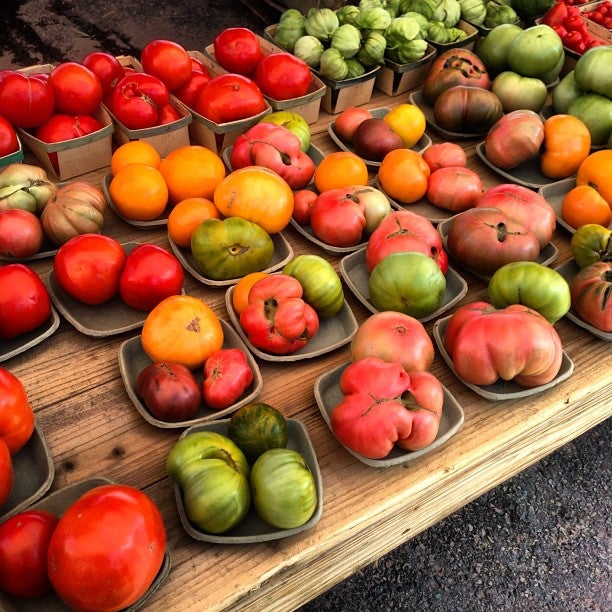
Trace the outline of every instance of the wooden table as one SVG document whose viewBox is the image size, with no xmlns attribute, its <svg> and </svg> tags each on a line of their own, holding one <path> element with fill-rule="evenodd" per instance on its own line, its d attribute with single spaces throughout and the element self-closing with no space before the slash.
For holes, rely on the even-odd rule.
<svg viewBox="0 0 612 612">
<path fill-rule="evenodd" d="M 165 464 L 167 455 L 182 430 L 156 428 L 145 421 L 130 402 L 118 371 L 118 350 L 121 343 L 138 332 L 107 338 L 94 338 L 80 334 L 65 320 L 52 338 L 3 364 L 23 381 L 54 460 L 56 473 L 51 491 L 98 475 L 145 490 L 161 509 L 167 530 L 172 562 L 171 573 L 151 599 L 148 610 L 291 610 L 311 599 L 610 416 L 612 391 L 612 352 L 609 345 L 565 319 L 556 323 L 566 352 L 576 365 L 569 380 L 526 400 L 512 400 L 496 403 L 484 399 L 459 382 L 437 353 L 432 370 L 463 407 L 466 416 L 463 428 L 441 448 L 407 465 L 381 469 L 369 467 L 354 458 L 336 442 L 318 410 L 312 390 L 315 378 L 349 359 L 347 346 L 320 358 L 290 364 L 259 361 L 265 385 L 259 399 L 279 408 L 286 416 L 298 419 L 306 426 L 313 441 L 323 477 L 324 504 L 322 520 L 312 529 L 290 538 L 254 545 L 215 545 L 192 540 L 182 528 Z M 152 242 L 168 247 L 165 231 L 137 231 L 108 210 L 103 231 L 122 241 Z M 227 322 L 223 288 L 204 286 L 186 273 L 186 291 L 205 300 Z M 337 150 L 326 129 L 331 117 L 323 112 L 313 130 L 313 142 L 325 152 Z M 470 166 L 479 172 L 486 187 L 501 182 L 474 154 L 475 141 L 465 142 Z M 284 232 L 297 253 L 320 252 L 289 226 Z M 471 289 L 462 302 L 488 297 L 484 283 L 462 271 Z M 391 98 L 375 90 L 369 107 L 393 106 L 409 100 L 407 94 Z M 569 235 L 560 227 L 553 238 L 560 252 L 558 264 L 569 259 Z M 360 322 L 370 314 L 346 288 L 347 300 Z M 51 259 L 31 264 L 43 278 L 51 266 Z M 84 178 L 99 182 L 106 169 Z M 336 268 L 340 258 L 329 257 Z"/>
</svg>

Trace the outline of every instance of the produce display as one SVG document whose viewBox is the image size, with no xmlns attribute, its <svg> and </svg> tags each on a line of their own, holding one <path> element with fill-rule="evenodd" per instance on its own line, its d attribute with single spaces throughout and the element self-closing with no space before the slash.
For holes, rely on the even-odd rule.
<svg viewBox="0 0 612 612">
<path fill-rule="evenodd" d="M 146 139 L 115 144 L 109 166 L 58 184 L 29 159 L 0 168 L 0 357 L 9 363 L 0 369 L 0 514 L 24 475 L 17 459 L 44 418 L 44 372 L 28 390 L 11 369 L 25 364 L 16 357 L 49 337 L 34 337 L 49 321 L 62 295 L 81 307 L 113 317 L 122 307 L 140 317 L 134 325 L 109 331 L 111 337 L 136 329 L 131 353 L 123 342 L 117 355 L 126 391 L 154 429 L 157 486 L 174 489 L 173 517 L 137 486 L 115 483 L 91 488 L 59 514 L 31 508 L 0 520 L 0 591 L 13 597 L 56 597 L 74 608 L 127 608 L 147 595 L 167 564 L 166 529 L 176 517 L 194 540 L 245 545 L 300 534 L 333 509 L 323 490 L 319 466 L 336 447 L 367 460 L 383 460 L 451 445 L 464 415 L 451 390 L 459 382 L 464 393 L 510 383 L 534 395 L 566 381 L 574 366 L 565 349 L 567 314 L 599 331 L 597 343 L 612 331 L 612 91 L 607 78 L 611 46 L 586 48 L 572 69 L 565 68 L 567 43 L 551 16 L 564 10 L 567 28 L 573 6 L 472 0 L 363 0 L 338 10 L 284 11 L 272 35 L 287 53 L 267 53 L 257 35 L 245 28 L 230 28 L 213 39 L 210 59 L 221 67 L 217 74 L 175 41 L 156 39 L 144 47 L 134 69 L 104 51 L 54 66 L 47 77 L 15 71 L 0 73 L 0 115 L 11 129 L 33 130 L 42 140 L 73 138 L 65 129 L 85 129 L 101 104 L 130 129 L 148 129 L 173 120 L 176 101 L 219 125 L 248 118 L 223 153 L 195 142 L 162 154 Z M 267 99 L 292 100 L 308 93 L 313 71 L 337 82 L 389 61 L 404 64 L 417 62 L 429 42 L 461 42 L 460 19 L 488 28 L 473 50 L 459 46 L 438 52 L 418 86 L 424 104 L 386 96 L 384 116 L 375 117 L 370 106 L 353 106 L 309 124 L 296 110 L 268 112 Z M 316 342 L 305 377 L 345 362 L 323 400 L 315 384 L 315 398 L 332 435 L 315 454 L 300 406 L 269 404 L 264 378 L 291 372 L 291 385 L 304 386 L 297 360 Z M 474 133 L 480 134 L 485 157 L 499 170 L 520 173 L 528 166 L 550 185 L 571 180 L 557 208 L 533 187 L 503 179 L 475 156 Z M 414 150 L 432 125 L 427 110 L 441 129 L 458 134 L 456 141 L 438 132 L 424 151 Z M 573 275 L 552 268 L 562 240 L 568 244 Z M 189 269 L 227 286 L 224 292 L 184 275 Z M 124 375 L 135 355 L 133 345 L 147 362 Z M 100 469 L 126 452 L 118 441 Z M 278 264 L 281 231 L 292 249 Z M 62 455 L 62 478 L 69 480 L 73 459 Z M 289 86 L 275 80 L 283 69 L 294 74 Z M 519 24 L 517 18 L 545 16 L 543 23 Z M 262 385 L 254 356 L 265 361 Z M 339 149 L 328 128 L 352 150 Z M 117 418 L 117 438 L 130 424 Z M 227 343 L 230 329 L 245 341 Z M 89 584 L 86 593 L 74 587 L 80 580 Z M 16 519 L 24 521 L 18 546 Z M 145 423 L 139 435 L 154 440 Z M 210 413 L 202 423 L 195 418 L 203 409 Z"/>
</svg>

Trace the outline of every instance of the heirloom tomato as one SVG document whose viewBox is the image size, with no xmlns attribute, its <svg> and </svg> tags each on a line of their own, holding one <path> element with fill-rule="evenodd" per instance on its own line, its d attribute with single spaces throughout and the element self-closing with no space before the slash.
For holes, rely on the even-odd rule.
<svg viewBox="0 0 612 612">
<path fill-rule="evenodd" d="M 15 475 L 14 474 L 14 468 L 11 454 L 7 445 L 3 438 L 0 437 L 0 510 L 9 497 L 13 488 Z"/>
<path fill-rule="evenodd" d="M 612 132 L 612 99 L 600 94 L 589 92 L 585 92 L 570 103 L 566 113 L 573 116 L 584 123 L 590 134 L 592 146 L 605 146 Z"/>
<path fill-rule="evenodd" d="M 223 348 L 209 355 L 204 365 L 204 379 L 202 385 L 202 390 L 205 404 L 210 408 L 217 410 L 225 409 L 237 402 L 251 384 L 254 377 L 245 352 L 238 348 Z"/>
<path fill-rule="evenodd" d="M 55 101 L 53 89 L 46 79 L 36 75 L 27 75 L 17 71 L 8 71 L 0 75 L 0 114 L 14 126 L 26 129 L 36 127 L 51 116 L 55 109 Z"/>
<path fill-rule="evenodd" d="M 392 199 L 405 204 L 414 203 L 426 194 L 428 182 L 431 171 L 421 154 L 410 149 L 402 149 L 390 151 L 382 161 L 378 171 L 378 180 L 384 192 Z"/>
<path fill-rule="evenodd" d="M 272 123 L 283 126 L 292 132 L 299 138 L 301 145 L 301 150 L 307 154 L 311 144 L 311 129 L 307 120 L 299 113 L 291 111 L 276 111 L 265 115 L 260 121 L 262 123 Z"/>
<path fill-rule="evenodd" d="M 432 341 L 422 323 L 413 317 L 400 312 L 392 311 L 384 311 L 370 315 L 360 326 L 351 340 L 350 349 L 351 361 L 357 361 L 366 357 L 377 357 L 387 362 L 396 362 L 401 364 L 406 371 L 415 370 L 427 370 L 431 367 L 434 357 L 434 347 Z"/>
<path fill-rule="evenodd" d="M 581 225 L 571 238 L 570 247 L 575 260 L 579 267 L 583 268 L 592 263 L 600 261 L 612 261 L 612 231 L 598 224 L 591 224 Z"/>
<path fill-rule="evenodd" d="M 141 340 L 143 349 L 152 361 L 168 361 L 181 363 L 192 370 L 202 366 L 211 354 L 222 347 L 224 338 L 223 328 L 217 315 L 204 301 L 193 296 L 185 295 L 174 295 L 163 300 L 148 313 L 142 329 Z"/>
<path fill-rule="evenodd" d="M 540 78 L 547 84 L 555 80 L 558 76 L 563 66 L 565 55 L 562 41 L 556 31 L 546 24 L 537 24 L 526 28 L 515 37 L 508 47 L 507 60 L 510 69 L 524 76 Z"/>
<path fill-rule="evenodd" d="M 438 432 L 443 408 L 444 396 L 442 385 L 435 376 L 425 371 L 414 370 L 407 372 L 400 363 L 384 361 L 376 357 L 366 357 L 348 365 L 341 375 L 340 388 L 343 395 L 342 401 L 333 407 L 330 414 L 330 424 L 334 434 L 342 444 L 362 456 L 373 459 L 381 459 L 389 455 L 395 445 L 406 451 L 415 451 L 426 447 L 434 441 Z"/>
<path fill-rule="evenodd" d="M 180 247 L 187 248 L 191 248 L 191 238 L 196 228 L 204 221 L 211 218 L 220 218 L 220 214 L 213 202 L 206 198 L 198 197 L 190 197 L 182 200 L 175 205 L 170 211 L 167 222 L 168 234 L 171 241 L 176 245 Z"/>
<path fill-rule="evenodd" d="M 544 122 L 544 149 L 540 156 L 540 165 L 543 174 L 548 177 L 558 179 L 569 177 L 574 174 L 590 152 L 591 142 L 591 135 L 586 125 L 579 119 L 570 115 L 562 115 L 558 114 L 550 117 Z"/>
<path fill-rule="evenodd" d="M 612 262 L 600 261 L 591 264 L 581 270 L 570 282 L 572 306 L 574 310 L 584 321 L 605 332 L 612 332 Z"/>
<path fill-rule="evenodd" d="M 184 84 L 190 78 L 192 71 L 192 65 L 191 58 L 185 48 L 178 43 L 170 40 L 160 39 L 156 39 L 146 44 L 141 53 L 140 58 L 143 70 L 147 73 L 157 77 L 172 91 Z"/>
<path fill-rule="evenodd" d="M 561 366 L 563 355 L 561 340 L 553 325 L 535 310 L 521 304 L 512 304 L 502 309 L 498 309 L 486 302 L 479 301 L 466 304 L 455 311 L 448 322 L 444 335 L 444 345 L 450 356 L 459 377 L 475 385 L 490 385 L 500 379 L 508 381 L 512 380 L 522 387 L 531 388 L 551 382 L 557 375 Z"/>
<path fill-rule="evenodd" d="M 180 294 L 183 286 L 184 276 L 183 269 L 178 259 L 166 249 L 154 244 L 140 244 L 129 253 L 125 262 L 119 281 L 119 291 L 121 299 L 128 305 L 139 310 L 149 311 L 162 300 L 172 295 Z"/>
<path fill-rule="evenodd" d="M 474 206 L 476 201 L 483 191 L 482 183 L 479 174 L 467 167 L 454 167 L 450 166 L 438 169 L 431 173 L 428 182 L 426 197 L 430 203 L 440 208 L 454 212 L 460 212 Z"/>
<path fill-rule="evenodd" d="M 62 62 L 53 68 L 49 75 L 49 83 L 54 91 L 55 108 L 57 112 L 72 115 L 90 115 L 98 109 L 103 99 L 103 92 L 102 85 L 97 75 L 84 65 L 77 62 Z"/>
<path fill-rule="evenodd" d="M 574 187 L 567 192 L 562 201 L 561 210 L 561 216 L 565 222 L 575 229 L 586 224 L 597 224 L 606 227 L 612 222 L 612 209 L 605 200 L 599 193 L 596 188 L 588 184 L 582 184 Z"/>
<path fill-rule="evenodd" d="M 59 520 L 56 515 L 48 511 L 35 509 L 22 511 L 8 519 L 0 525 L 0 590 L 16 597 L 31 598 L 36 598 L 51 591 L 52 587 L 48 576 L 47 565 L 47 557 L 50 540 Z"/>
<path fill-rule="evenodd" d="M 310 222 L 312 207 L 318 196 L 317 192 L 310 189 L 304 189 L 294 192 L 294 203 L 292 217 L 299 225 L 308 225 Z"/>
<path fill-rule="evenodd" d="M 314 175 L 314 183 L 317 190 L 321 193 L 328 190 L 343 187 L 358 185 L 366 185 L 368 181 L 368 170 L 364 160 L 351 151 L 335 151 L 325 156 L 317 166 Z"/>
<path fill-rule="evenodd" d="M 119 170 L 128 165 L 133 164 L 141 164 L 153 167 L 158 168 L 161 162 L 161 158 L 159 153 L 152 144 L 147 141 L 141 140 L 132 140 L 124 143 L 117 147 L 112 155 L 110 167 L 112 175 L 116 175 Z"/>
<path fill-rule="evenodd" d="M 253 284 L 262 278 L 264 278 L 270 273 L 262 271 L 247 274 L 238 280 L 231 292 L 232 298 L 232 304 L 234 309 L 238 315 L 248 306 L 248 295 Z"/>
<path fill-rule="evenodd" d="M 118 484 L 109 484 L 95 487 L 86 492 L 63 513 L 51 537 L 48 554 L 48 572 L 51 583 L 58 596 L 72 609 L 118 610 L 126 608 L 138 601 L 151 585 L 162 565 L 166 547 L 166 532 L 161 515 L 156 505 L 146 494 L 134 487 Z"/>
<path fill-rule="evenodd" d="M 337 116 L 333 124 L 335 134 L 346 144 L 351 143 L 356 129 L 362 122 L 373 117 L 371 110 L 361 107 L 356 107 L 352 106 L 345 109 Z"/>
<path fill-rule="evenodd" d="M 35 137 L 44 142 L 49 143 L 59 142 L 81 137 L 94 132 L 103 128 L 103 124 L 94 117 L 90 115 L 77 115 L 55 114 L 37 127 Z"/>
<path fill-rule="evenodd" d="M 576 185 L 588 184 L 597 189 L 599 193 L 608 203 L 612 209 L 612 180 L 609 179 L 612 175 L 612 149 L 605 149 L 591 153 L 579 166 L 576 178 Z"/>
<path fill-rule="evenodd" d="M 34 414 L 29 402 L 26 390 L 19 378 L 6 369 L 0 367 L 0 436 L 6 444 L 11 455 L 14 455 L 26 445 L 34 430 Z"/>
<path fill-rule="evenodd" d="M 30 268 L 23 264 L 14 263 L 6 265 L 0 268 L 0 285 L 3 289 L 0 293 L 0 339 L 7 340 L 35 329 L 48 320 L 51 314 L 51 301 L 47 288 L 38 275 Z"/>
<path fill-rule="evenodd" d="M 0 254 L 7 258 L 21 259 L 28 258 L 38 252 L 43 243 L 44 237 L 42 225 L 39 218 L 33 213 L 28 210 L 16 209 L 0 210 Z"/>
<path fill-rule="evenodd" d="M 250 29 L 243 27 L 231 27 L 223 30 L 215 37 L 213 44 L 215 59 L 223 68 L 229 72 L 241 74 L 248 76 L 254 71 L 259 61 L 264 57 L 259 40 L 256 34 Z"/>
<path fill-rule="evenodd" d="M 113 238 L 99 234 L 83 234 L 70 239 L 59 248 L 54 258 L 53 269 L 55 280 L 60 288 L 71 297 L 90 305 L 98 305 L 104 303 L 116 294 L 119 288 L 120 277 L 127 258 L 127 254 L 119 242 Z"/>
<path fill-rule="evenodd" d="M 85 56 L 81 63 L 94 73 L 100 81 L 104 96 L 108 94 L 112 89 L 124 75 L 125 71 L 124 67 L 115 56 L 110 53 L 101 51 L 94 51 Z"/>
<path fill-rule="evenodd" d="M 425 116 L 422 110 L 415 104 L 404 103 L 398 105 L 382 118 L 402 139 L 404 148 L 410 148 L 417 144 L 425 132 L 426 124 Z"/>
<path fill-rule="evenodd" d="M 467 159 L 465 151 L 459 144 L 452 142 L 445 141 L 440 143 L 433 144 L 426 149 L 422 154 L 423 159 L 429 166 L 431 172 L 443 167 L 452 166 L 467 166 Z"/>
<path fill-rule="evenodd" d="M 19 147 L 19 141 L 14 127 L 6 118 L 0 115 L 0 157 L 3 157 L 18 151 Z"/>
<path fill-rule="evenodd" d="M 252 77 L 261 90 L 263 94 L 276 100 L 284 100 L 303 97 L 307 94 L 312 80 L 312 73 L 309 66 L 301 59 L 287 52 L 275 52 L 263 56 L 258 63 Z"/>
<path fill-rule="evenodd" d="M 479 87 L 458 85 L 445 90 L 437 97 L 433 107 L 433 112 L 436 123 L 443 129 L 451 132 L 467 134 L 472 133 L 485 133 L 503 116 L 503 109 L 501 101 L 492 91 Z"/>
</svg>

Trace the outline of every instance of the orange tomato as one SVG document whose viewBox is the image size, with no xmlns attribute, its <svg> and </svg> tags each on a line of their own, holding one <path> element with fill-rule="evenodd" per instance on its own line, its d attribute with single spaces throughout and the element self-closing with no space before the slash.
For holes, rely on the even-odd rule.
<svg viewBox="0 0 612 612">
<path fill-rule="evenodd" d="M 597 189 L 599 193 L 607 202 L 610 207 L 612 207 L 612 149 L 604 149 L 590 154 L 582 163 L 578 169 L 576 181 L 577 185 L 587 184 Z"/>
<path fill-rule="evenodd" d="M 239 314 L 248 306 L 248 298 L 249 292 L 254 283 L 263 278 L 269 275 L 267 272 L 260 271 L 250 273 L 241 278 L 236 284 L 232 292 L 232 304 L 237 314 Z"/>
<path fill-rule="evenodd" d="M 191 197 L 200 197 L 212 200 L 214 191 L 218 184 L 226 176 L 226 169 L 220 157 L 208 148 L 198 145 L 187 145 L 174 150 L 162 159 L 159 169 L 167 183 L 170 203 L 174 204 Z"/>
<path fill-rule="evenodd" d="M 127 142 L 119 146 L 112 155 L 111 160 L 111 172 L 114 176 L 121 168 L 134 163 L 139 163 L 158 168 L 161 161 L 161 157 L 155 147 L 148 142 L 135 140 Z"/>
<path fill-rule="evenodd" d="M 228 217 L 237 216 L 257 224 L 270 234 L 278 232 L 286 227 L 292 216 L 294 201 L 293 192 L 285 180 L 272 170 L 259 166 L 248 166 L 229 173 L 219 184 L 214 193 L 214 201 L 215 205 L 223 216 Z"/>
<path fill-rule="evenodd" d="M 569 177 L 577 171 L 580 165 L 590 153 L 591 137 L 589 130 L 581 120 L 571 115 L 561 114 L 552 116 L 544 122 L 544 151 L 539 158 L 542 172 L 545 176 L 557 179 Z"/>
<path fill-rule="evenodd" d="M 181 201 L 173 207 L 168 216 L 167 228 L 169 237 L 177 246 L 188 248 L 191 246 L 191 237 L 196 228 L 204 221 L 210 218 L 220 218 L 220 214 L 213 202 L 205 198 L 188 198 Z"/>
<path fill-rule="evenodd" d="M 327 190 L 354 185 L 366 185 L 368 181 L 368 170 L 364 161 L 354 153 L 350 152 L 340 151 L 326 155 L 316 168 L 313 179 L 316 189 L 321 193 Z"/>
<path fill-rule="evenodd" d="M 382 161 L 378 172 L 378 179 L 383 191 L 391 198 L 405 204 L 414 203 L 425 195 L 427 190 L 429 177 L 431 173 L 430 167 L 423 158 L 421 154 L 410 149 L 401 148 L 389 152 Z"/>
<path fill-rule="evenodd" d="M 581 225 L 591 224 L 596 224 L 606 227 L 612 222 L 612 211 L 606 201 L 599 193 L 596 189 L 588 185 L 579 185 L 570 190 L 566 195 L 562 201 L 561 214 L 562 218 L 572 227 L 577 230 Z"/>
<path fill-rule="evenodd" d="M 168 203 L 168 189 L 165 181 L 159 170 L 153 167 L 142 164 L 130 164 L 120 169 L 110 182 L 109 191 L 113 204 L 118 213 L 129 219 L 144 221 L 149 221 L 157 218 L 163 213 Z"/>
</svg>

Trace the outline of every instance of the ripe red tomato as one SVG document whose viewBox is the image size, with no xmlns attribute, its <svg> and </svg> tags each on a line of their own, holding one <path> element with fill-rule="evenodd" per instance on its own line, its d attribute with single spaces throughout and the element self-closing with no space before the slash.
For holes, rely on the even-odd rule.
<svg viewBox="0 0 612 612">
<path fill-rule="evenodd" d="M 37 274 L 26 265 L 17 263 L 6 265 L 0 269 L 0 285 L 2 289 L 0 293 L 0 339 L 10 339 L 35 329 L 47 321 L 51 314 L 51 302 L 47 288 Z"/>
<path fill-rule="evenodd" d="M 208 70 L 193 69 L 190 77 L 184 84 L 173 91 L 173 93 L 182 103 L 191 108 L 193 107 L 202 87 L 212 79 Z"/>
<path fill-rule="evenodd" d="M 19 149 L 19 141 L 15 130 L 12 124 L 4 117 L 0 115 L 0 157 L 6 156 L 15 152 Z"/>
<path fill-rule="evenodd" d="M 82 234 L 71 239 L 59 248 L 54 258 L 53 267 L 56 282 L 62 290 L 75 299 L 90 305 L 99 305 L 113 297 L 118 292 L 120 276 L 127 258 L 125 250 L 114 238 L 100 234 Z"/>
<path fill-rule="evenodd" d="M 139 310 L 150 311 L 160 302 L 168 296 L 181 294 L 184 278 L 183 268 L 177 258 L 171 253 L 162 247 L 152 244 L 140 244 L 127 257 L 119 282 L 119 289 L 120 295 L 124 302 L 130 306 Z"/>
<path fill-rule="evenodd" d="M 353 136 L 358 126 L 364 121 L 373 117 L 373 116 L 370 110 L 362 107 L 348 107 L 338 115 L 333 124 L 334 130 L 337 136 L 345 143 L 352 143 Z"/>
<path fill-rule="evenodd" d="M 454 212 L 460 212 L 474 206 L 477 200 L 483 191 L 481 179 L 475 171 L 463 166 L 447 166 L 438 169 L 431 173 L 428 182 L 426 197 L 430 203 L 442 209 Z"/>
<path fill-rule="evenodd" d="M 253 374 L 244 351 L 238 348 L 223 348 L 212 353 L 207 359 L 204 365 L 204 379 L 202 385 L 202 390 L 205 403 L 209 408 L 221 410 L 227 408 L 238 401 L 253 380 Z"/>
<path fill-rule="evenodd" d="M 158 118 L 159 125 L 163 125 L 177 121 L 181 118 L 181 116 L 176 108 L 170 103 L 163 107 L 164 108 L 159 109 Z"/>
<path fill-rule="evenodd" d="M 0 210 L 0 254 L 6 257 L 11 257 L 17 259 L 23 259 L 31 257 L 41 248 L 44 238 L 42 225 L 38 216 L 28 210 L 8 208 L 10 209 Z"/>
<path fill-rule="evenodd" d="M 0 78 L 0 114 L 14 126 L 27 129 L 35 127 L 52 115 L 54 111 L 54 92 L 46 79 L 35 75 L 28 75 L 15 71 L 4 71 Z"/>
<path fill-rule="evenodd" d="M 33 433 L 35 420 L 33 411 L 30 405 L 26 390 L 19 378 L 4 368 L 0 367 L 0 437 L 5 443 L 11 455 L 14 455 L 25 446 Z"/>
<path fill-rule="evenodd" d="M 312 74 L 308 65 L 301 59 L 287 52 L 277 52 L 264 56 L 258 63 L 253 76 L 253 80 L 257 83 L 263 94 L 277 100 L 284 100 L 305 96 L 312 81 Z"/>
<path fill-rule="evenodd" d="M 97 76 L 101 83 L 103 91 L 103 95 L 106 95 L 117 83 L 124 74 L 126 70 L 115 56 L 109 53 L 100 51 L 96 51 L 88 54 L 81 63 L 93 72 Z"/>
<path fill-rule="evenodd" d="M 158 78 L 172 91 L 185 83 L 190 77 L 192 70 L 192 64 L 190 56 L 183 46 L 173 41 L 169 40 L 160 39 L 151 41 L 143 48 L 140 59 L 144 71 Z"/>
<path fill-rule="evenodd" d="M 17 597 L 30 598 L 38 597 L 51 591 L 52 587 L 48 577 L 47 566 L 47 554 L 50 540 L 59 519 L 56 515 L 44 510 L 26 510 L 15 515 L 0 525 L 0 584 L 0 590 Z"/>
<path fill-rule="evenodd" d="M 117 484 L 109 484 L 95 487 L 84 494 L 68 508 L 60 519 L 50 541 L 48 555 L 48 573 L 52 586 L 61 599 L 73 609 L 119 610 L 128 607 L 137 601 L 151 585 L 162 564 L 166 546 L 166 533 L 161 515 L 156 505 L 146 494 L 134 487 Z"/>
<path fill-rule="evenodd" d="M 158 125 L 159 119 L 158 109 L 165 107 L 170 101 L 169 91 L 165 84 L 155 76 L 144 73 L 131 72 L 125 75 L 118 83 L 106 100 L 111 111 L 119 121 L 129 129 L 143 129 Z"/>
<path fill-rule="evenodd" d="M 235 27 L 231 28 L 227 28 L 217 35 L 213 43 L 215 58 L 218 63 L 227 71 L 248 76 L 252 73 L 263 56 L 259 40 L 256 34 L 248 28 L 240 27 Z"/>
<path fill-rule="evenodd" d="M 201 115 L 218 124 L 239 120 L 256 115 L 263 112 L 267 106 L 260 89 L 254 81 L 243 75 L 229 73 L 219 75 L 213 78 L 201 89 L 195 104 L 194 110 Z"/>
<path fill-rule="evenodd" d="M 59 142 L 76 138 L 86 135 L 101 129 L 104 127 L 101 122 L 91 115 L 77 115 L 55 114 L 38 126 L 35 133 L 35 137 L 44 142 L 49 143 Z"/>
<path fill-rule="evenodd" d="M 429 146 L 422 154 L 424 160 L 430 168 L 431 172 L 443 167 L 454 166 L 467 166 L 467 159 L 465 151 L 459 144 L 452 142 L 446 141 Z"/>
<path fill-rule="evenodd" d="M 11 455 L 7 445 L 1 437 L 0 439 L 0 510 L 10 495 L 14 482 L 14 469 Z"/>
<path fill-rule="evenodd" d="M 63 62 L 56 66 L 49 75 L 49 83 L 53 89 L 55 100 L 55 107 L 58 112 L 75 115 L 89 115 L 95 112 L 102 103 L 103 93 L 102 85 L 95 73 L 85 66 L 76 62 Z"/>
</svg>

